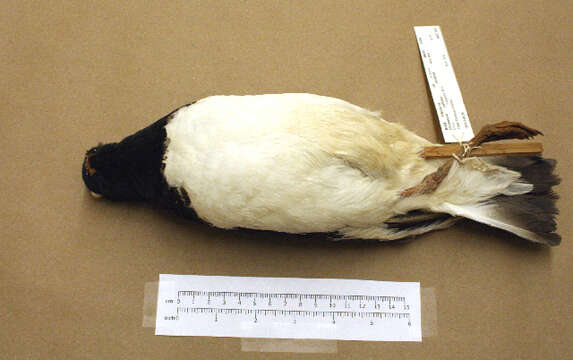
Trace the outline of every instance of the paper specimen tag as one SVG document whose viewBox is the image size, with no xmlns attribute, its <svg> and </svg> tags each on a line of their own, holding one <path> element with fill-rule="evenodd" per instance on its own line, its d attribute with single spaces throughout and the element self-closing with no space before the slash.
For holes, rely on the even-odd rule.
<svg viewBox="0 0 573 360">
<path fill-rule="evenodd" d="M 422 341 L 421 326 L 420 284 L 416 282 L 390 282 L 363 280 L 206 276 L 192 275 L 171 275 L 161 274 L 157 302 L 156 335 L 274 338 L 391 341 Z"/>
<path fill-rule="evenodd" d="M 427 79 L 439 121 L 444 140 L 447 143 L 466 141 L 470 140 L 474 136 L 458 83 L 456 79 L 452 64 L 439 26 L 418 26 L 414 28 Z"/>
</svg>

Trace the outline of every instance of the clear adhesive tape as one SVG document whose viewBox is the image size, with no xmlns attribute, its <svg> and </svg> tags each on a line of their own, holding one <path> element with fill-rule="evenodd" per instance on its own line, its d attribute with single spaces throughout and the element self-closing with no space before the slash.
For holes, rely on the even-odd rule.
<svg viewBox="0 0 573 360">
<path fill-rule="evenodd" d="M 143 316 L 142 325 L 144 327 L 150 327 L 155 328 L 156 324 L 157 299 L 158 291 L 158 287 L 159 283 L 156 281 L 154 282 L 146 282 L 144 286 Z"/>
<path fill-rule="evenodd" d="M 423 338 L 437 336 L 438 332 L 437 305 L 437 299 L 434 287 L 430 287 L 428 288 L 421 288 L 421 312 L 422 320 L 421 318 L 422 336 Z"/>
<path fill-rule="evenodd" d="M 246 352 L 280 352 L 303 353 L 337 353 L 338 349 L 336 340 L 295 339 L 271 339 L 249 338 L 241 338 L 241 351 Z"/>
</svg>

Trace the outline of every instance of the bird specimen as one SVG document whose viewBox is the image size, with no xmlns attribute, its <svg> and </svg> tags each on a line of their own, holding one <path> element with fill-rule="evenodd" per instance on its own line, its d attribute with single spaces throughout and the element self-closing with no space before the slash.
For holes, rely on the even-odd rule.
<svg viewBox="0 0 573 360">
<path fill-rule="evenodd" d="M 424 147 L 435 145 L 395 123 L 385 121 L 379 114 L 339 99 L 309 94 L 270 94 L 249 96 L 212 96 L 179 108 L 156 122 L 119 142 L 96 146 L 86 153 L 82 169 L 83 180 L 93 195 L 113 200 L 143 200 L 196 216 L 211 225 L 225 229 L 244 228 L 291 233 L 334 233 L 343 238 L 394 240 L 448 227 L 462 217 L 508 231 L 530 241 L 556 246 L 562 240 L 556 232 L 556 196 L 552 189 L 560 180 L 554 173 L 555 161 L 537 156 L 474 157 L 471 152 L 483 143 L 496 140 L 530 138 L 541 133 L 517 122 L 505 122 L 486 126 L 456 154 L 448 159 L 424 159 L 420 155 Z"/>
</svg>

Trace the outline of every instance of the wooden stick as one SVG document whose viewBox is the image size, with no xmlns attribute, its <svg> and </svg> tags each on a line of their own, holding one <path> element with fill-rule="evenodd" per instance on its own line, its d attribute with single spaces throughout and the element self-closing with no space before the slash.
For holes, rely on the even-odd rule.
<svg viewBox="0 0 573 360">
<path fill-rule="evenodd" d="M 513 143 L 483 144 L 472 151 L 471 156 L 486 156 L 509 155 L 533 155 L 542 153 L 543 149 L 542 144 L 538 142 L 529 142 L 525 143 Z M 424 158 L 444 158 L 452 156 L 452 154 L 460 150 L 460 146 L 457 144 L 445 144 L 447 145 L 425 147 L 423 153 L 420 155 Z"/>
</svg>

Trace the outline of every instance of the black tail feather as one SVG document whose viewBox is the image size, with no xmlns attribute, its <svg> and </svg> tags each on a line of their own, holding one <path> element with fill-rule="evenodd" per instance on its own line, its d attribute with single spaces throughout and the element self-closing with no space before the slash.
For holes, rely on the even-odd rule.
<svg viewBox="0 0 573 360">
<path fill-rule="evenodd" d="M 508 156 L 489 159 L 493 163 L 521 173 L 522 180 L 533 185 L 533 190 L 527 194 L 510 196 L 500 195 L 488 201 L 488 203 L 494 205 L 503 213 L 504 217 L 520 227 L 537 235 L 549 245 L 558 245 L 561 241 L 561 236 L 555 232 L 557 228 L 555 218 L 558 213 L 556 203 L 558 196 L 551 188 L 560 183 L 560 178 L 554 173 L 556 161 L 552 159 L 545 159 L 539 156 Z"/>
</svg>

